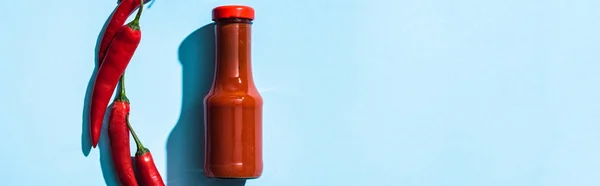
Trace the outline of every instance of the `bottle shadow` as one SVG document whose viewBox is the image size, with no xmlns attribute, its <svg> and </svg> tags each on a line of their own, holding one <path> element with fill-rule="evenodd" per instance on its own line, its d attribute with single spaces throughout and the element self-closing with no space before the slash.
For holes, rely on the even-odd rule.
<svg viewBox="0 0 600 186">
<path fill-rule="evenodd" d="M 214 26 L 212 23 L 203 26 L 193 32 L 183 40 L 179 47 L 178 56 L 182 66 L 182 106 L 180 118 L 168 137 L 166 146 L 167 154 L 167 185 L 172 186 L 190 186 L 194 185 L 209 186 L 245 186 L 246 179 L 211 179 L 205 176 L 203 168 L 204 160 L 204 113 L 203 100 L 210 89 L 213 80 L 215 53 L 215 43 Z"/>
</svg>

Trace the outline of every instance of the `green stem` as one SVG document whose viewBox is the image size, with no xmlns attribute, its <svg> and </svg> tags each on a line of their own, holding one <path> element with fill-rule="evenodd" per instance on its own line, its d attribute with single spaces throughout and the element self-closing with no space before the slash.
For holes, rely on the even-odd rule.
<svg viewBox="0 0 600 186">
<path fill-rule="evenodd" d="M 127 115 L 126 118 L 126 122 L 129 129 L 132 135 L 137 146 L 137 149 L 136 156 L 139 156 L 144 154 L 150 151 L 148 149 L 144 147 L 134 130 L 129 121 L 129 115 Z"/>
<path fill-rule="evenodd" d="M 129 100 L 126 95 L 124 80 L 125 78 L 125 74 L 124 74 L 120 77 L 119 82 L 119 93 L 117 97 L 116 98 L 117 101 L 128 102 L 129 102 Z"/>
<path fill-rule="evenodd" d="M 135 30 L 139 30 L 140 29 L 139 24 L 139 22 L 141 15 L 143 11 L 144 4 L 144 0 L 140 0 L 140 4 L 139 9 L 134 19 L 134 20 L 127 24 L 130 27 Z"/>
</svg>

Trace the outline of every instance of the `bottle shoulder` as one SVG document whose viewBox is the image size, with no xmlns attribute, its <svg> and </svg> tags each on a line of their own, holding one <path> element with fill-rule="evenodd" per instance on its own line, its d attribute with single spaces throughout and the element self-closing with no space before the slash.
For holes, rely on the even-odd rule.
<svg viewBox="0 0 600 186">
<path fill-rule="evenodd" d="M 231 105 L 258 106 L 262 106 L 263 100 L 261 95 L 256 91 L 212 91 L 205 97 L 204 102 L 207 105 L 220 105 L 224 106 Z"/>
</svg>

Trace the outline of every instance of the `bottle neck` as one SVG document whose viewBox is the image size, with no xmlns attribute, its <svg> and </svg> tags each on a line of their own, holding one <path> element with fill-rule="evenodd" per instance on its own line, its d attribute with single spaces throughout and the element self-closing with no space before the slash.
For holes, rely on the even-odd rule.
<svg viewBox="0 0 600 186">
<path fill-rule="evenodd" d="M 251 65 L 251 21 L 244 19 L 224 19 L 222 20 L 217 20 L 215 25 L 216 58 L 214 87 L 218 89 L 223 88 L 241 90 L 247 90 L 254 87 Z"/>
</svg>

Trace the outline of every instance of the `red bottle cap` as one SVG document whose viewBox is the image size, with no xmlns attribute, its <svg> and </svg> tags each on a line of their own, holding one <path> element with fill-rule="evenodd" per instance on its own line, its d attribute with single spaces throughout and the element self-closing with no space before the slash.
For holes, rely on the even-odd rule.
<svg viewBox="0 0 600 186">
<path fill-rule="evenodd" d="M 254 20 L 254 10 L 252 7 L 240 5 L 227 5 L 225 6 L 220 6 L 213 9 L 213 15 L 212 19 L 214 20 L 226 18 L 238 18 Z"/>
</svg>

